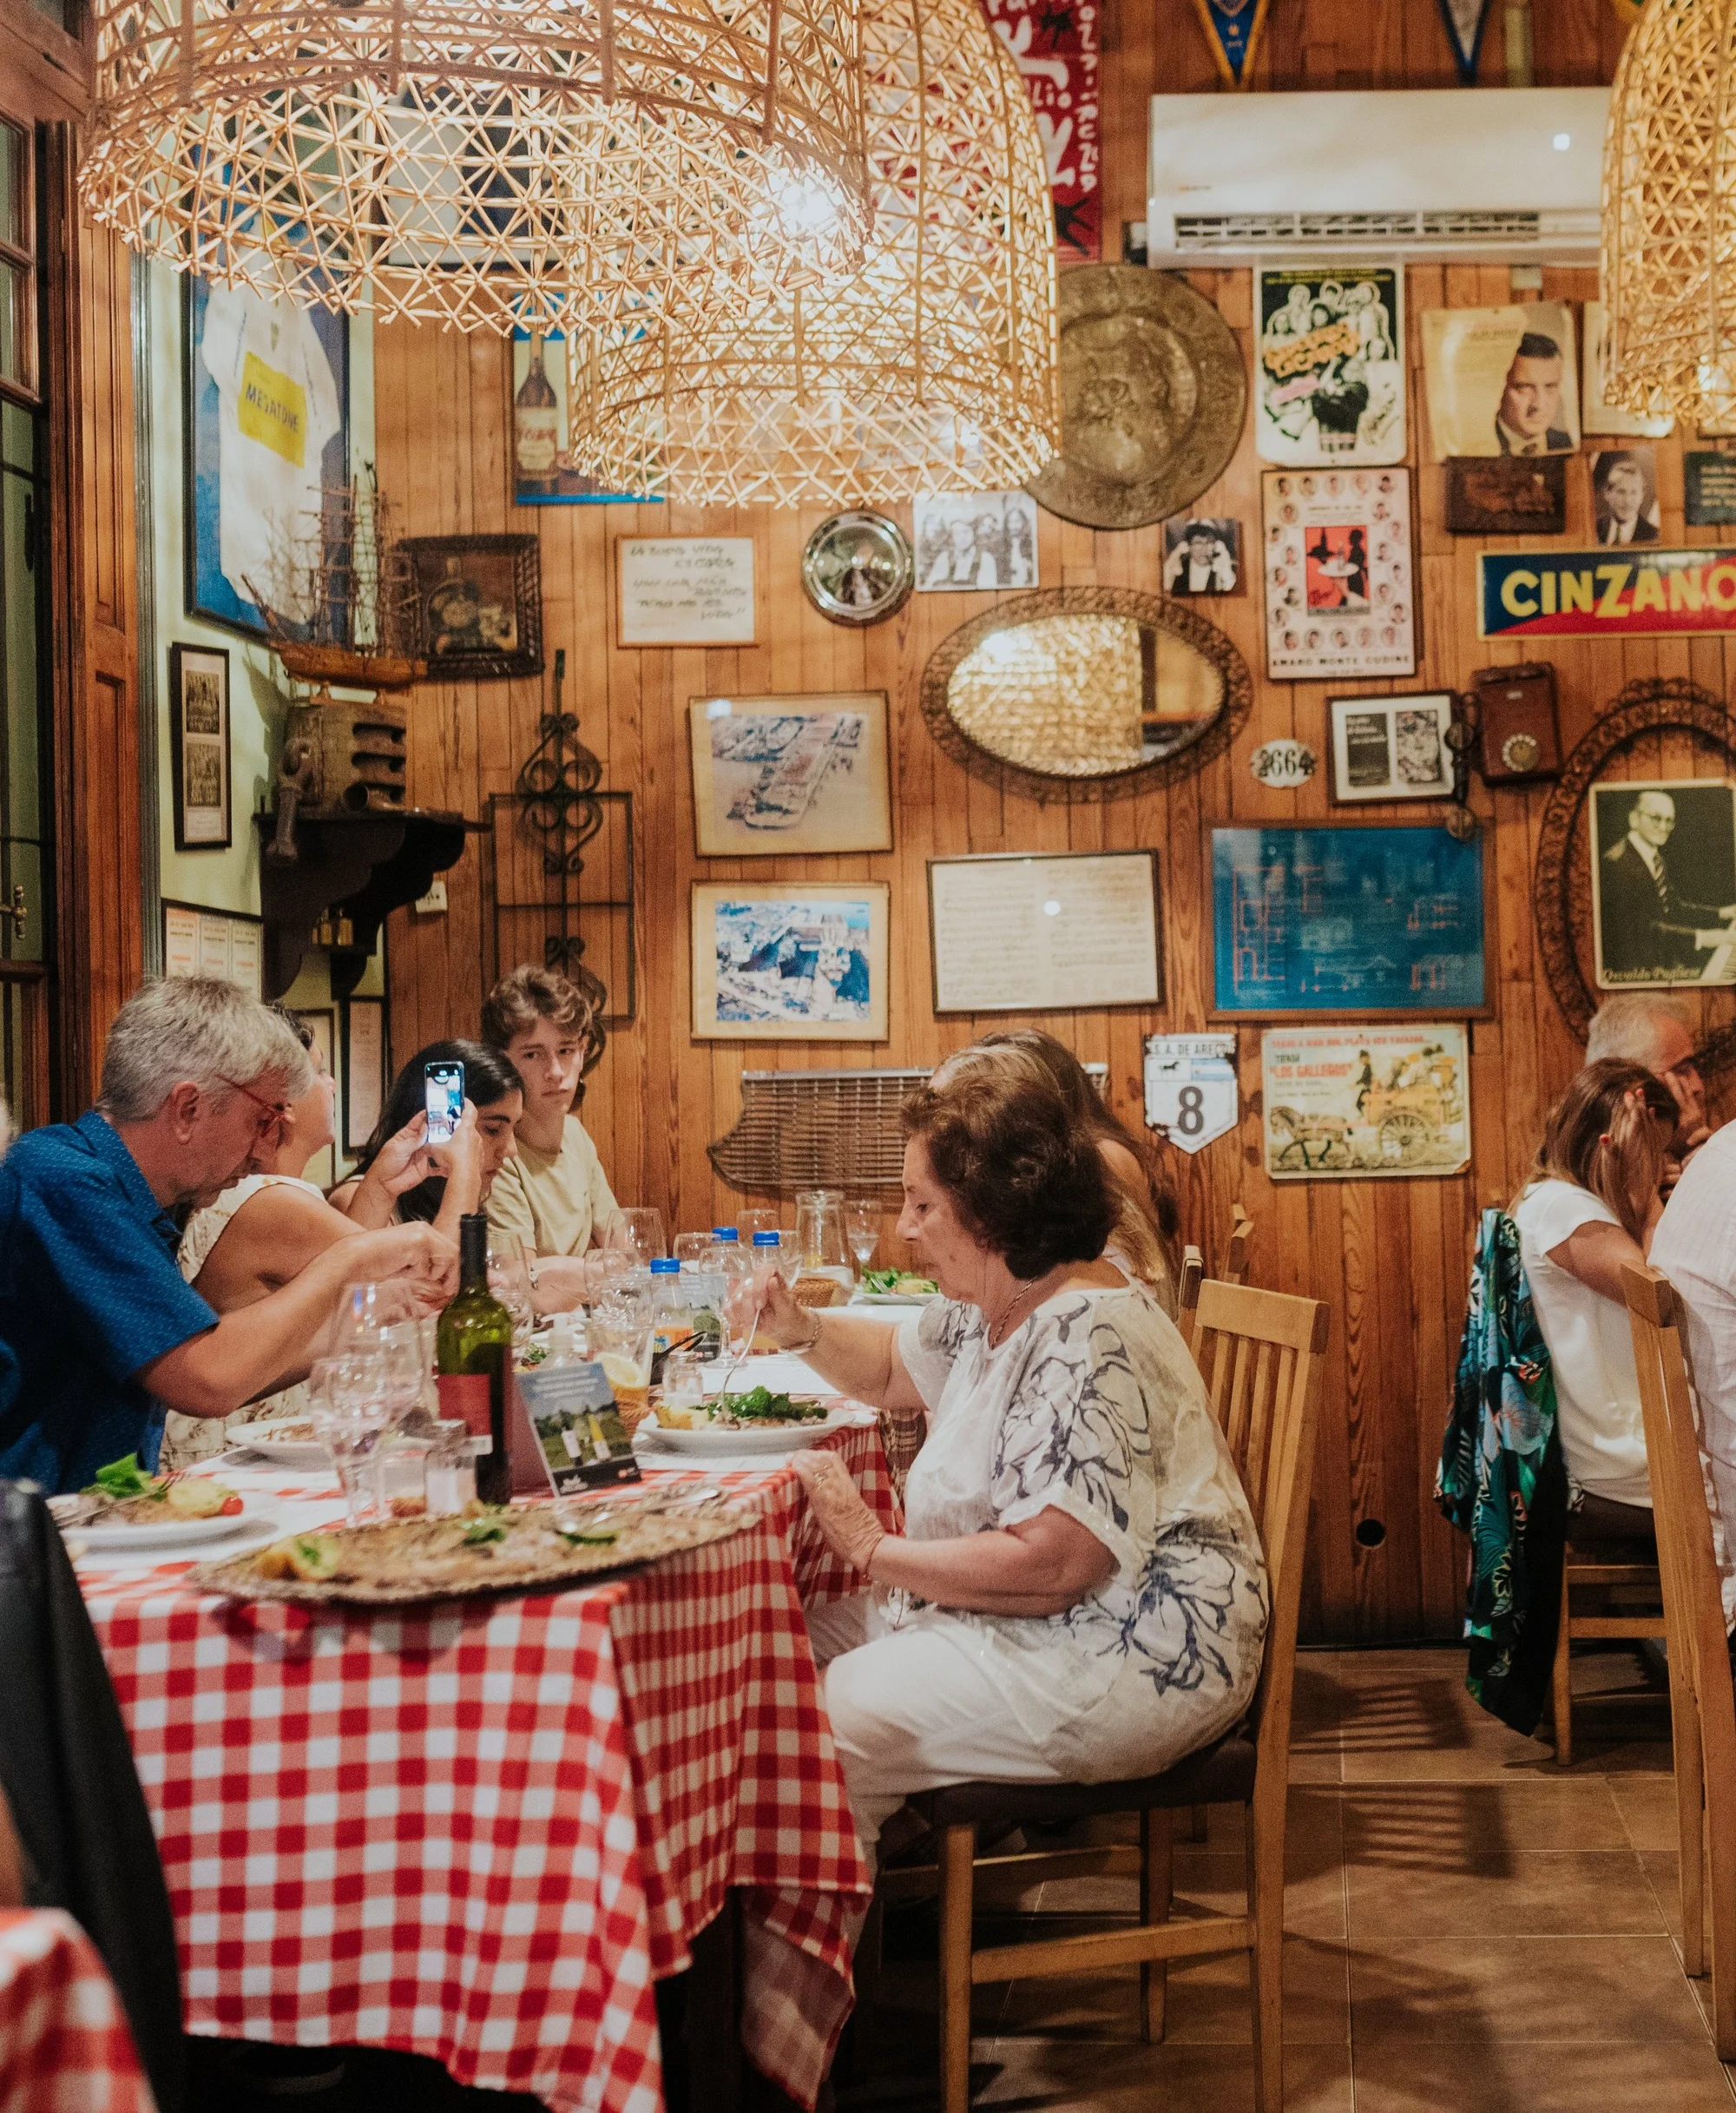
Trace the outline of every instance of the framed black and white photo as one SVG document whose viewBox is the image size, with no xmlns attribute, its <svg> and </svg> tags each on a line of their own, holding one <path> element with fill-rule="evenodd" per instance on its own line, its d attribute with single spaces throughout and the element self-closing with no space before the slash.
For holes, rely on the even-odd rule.
<svg viewBox="0 0 1736 2113">
<path fill-rule="evenodd" d="M 228 650 L 174 643 L 170 644 L 170 731 L 173 779 L 174 839 L 175 851 L 228 848 L 232 842 L 229 662 Z"/>
<path fill-rule="evenodd" d="M 937 493 L 917 497 L 914 503 L 916 585 L 921 592 L 1036 588 L 1038 584 L 1036 501 L 1023 490 Z"/>
<path fill-rule="evenodd" d="M 1446 737 L 1452 721 L 1452 694 L 1442 692 L 1406 695 L 1344 697 L 1329 700 L 1332 756 L 1332 797 L 1340 803 L 1448 799 L 1453 789 L 1452 755 Z"/>
<path fill-rule="evenodd" d="M 1726 780 L 1627 780 L 1592 786 L 1589 840 L 1597 984 L 1604 989 L 1736 984 L 1736 786 Z"/>
<path fill-rule="evenodd" d="M 1163 523 L 1164 550 L 1162 584 L 1165 593 L 1176 596 L 1226 595 L 1239 592 L 1241 583 L 1241 533 L 1240 523 L 1234 519 L 1181 515 Z"/>
<path fill-rule="evenodd" d="M 1660 515 L 1658 504 L 1654 449 L 1646 443 L 1631 443 L 1624 446 L 1595 451 L 1589 457 L 1595 542 L 1601 546 L 1653 543 L 1660 541 Z"/>
</svg>

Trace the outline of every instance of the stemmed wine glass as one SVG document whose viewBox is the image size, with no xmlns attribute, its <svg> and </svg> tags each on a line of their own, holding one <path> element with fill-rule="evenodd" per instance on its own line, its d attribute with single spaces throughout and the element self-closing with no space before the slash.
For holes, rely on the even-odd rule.
<svg viewBox="0 0 1736 2113">
<path fill-rule="evenodd" d="M 388 1326 L 379 1331 L 378 1360 L 379 1393 L 385 1404 L 388 1425 L 395 1431 L 407 1426 L 421 1403 L 426 1385 L 429 1359 L 425 1358 L 424 1330 L 418 1322 L 411 1321 Z"/>
<path fill-rule="evenodd" d="M 879 1243 L 881 1227 L 881 1208 L 878 1197 L 858 1196 L 849 1198 L 845 1207 L 845 1226 L 847 1241 L 860 1274 L 865 1272 Z"/>
<path fill-rule="evenodd" d="M 512 1233 L 490 1229 L 488 1255 L 490 1289 L 512 1317 L 516 1336 L 523 1338 L 535 1324 L 535 1306 L 529 1274 L 521 1241 Z"/>
<path fill-rule="evenodd" d="M 624 1209 L 621 1214 L 624 1223 L 623 1247 L 635 1256 L 640 1265 L 648 1267 L 651 1261 L 667 1256 L 668 1252 L 667 1239 L 661 1210 L 647 1207 Z"/>
<path fill-rule="evenodd" d="M 345 1501 L 347 1523 L 352 1526 L 365 1524 L 378 1506 L 376 1450 L 388 1415 L 376 1357 L 351 1354 L 318 1360 L 311 1370 L 307 1385 L 315 1436 L 329 1450 Z"/>
</svg>

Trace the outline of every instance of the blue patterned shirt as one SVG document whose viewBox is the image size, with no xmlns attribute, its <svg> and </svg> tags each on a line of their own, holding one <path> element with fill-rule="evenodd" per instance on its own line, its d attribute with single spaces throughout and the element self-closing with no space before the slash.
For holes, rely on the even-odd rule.
<svg viewBox="0 0 1736 2113">
<path fill-rule="evenodd" d="M 155 1359 L 217 1323 L 213 1308 L 182 1280 L 175 1262 L 178 1230 L 154 1195 L 126 1144 L 106 1119 L 91 1110 L 73 1125 L 51 1125 L 25 1133 L 0 1162 L 0 1369 L 13 1362 L 0 1412 L 0 1477 L 31 1478 L 52 1495 L 83 1487 L 102 1465 L 136 1451 L 146 1466 L 155 1465 L 164 1413 L 136 1376 Z"/>
</svg>

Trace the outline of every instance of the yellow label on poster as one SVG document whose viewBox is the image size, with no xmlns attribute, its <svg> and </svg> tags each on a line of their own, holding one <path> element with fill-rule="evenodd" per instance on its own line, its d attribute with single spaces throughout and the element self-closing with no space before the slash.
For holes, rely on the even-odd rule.
<svg viewBox="0 0 1736 2113">
<path fill-rule="evenodd" d="M 247 352 L 238 405 L 238 425 L 240 434 L 262 444 L 298 468 L 304 464 L 306 431 L 306 401 L 304 389 L 286 375 L 266 365 L 252 352 Z"/>
</svg>

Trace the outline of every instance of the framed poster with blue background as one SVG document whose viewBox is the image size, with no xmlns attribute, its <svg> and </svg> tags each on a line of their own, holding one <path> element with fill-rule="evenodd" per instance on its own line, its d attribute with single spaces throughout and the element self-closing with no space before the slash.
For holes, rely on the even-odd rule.
<svg viewBox="0 0 1736 2113">
<path fill-rule="evenodd" d="M 1213 829 L 1213 1017 L 1303 1020 L 1314 1017 L 1489 1017 L 1485 942 L 1486 838 L 1461 842 L 1443 826 L 1347 823 Z"/>
<path fill-rule="evenodd" d="M 265 637 L 266 628 L 251 584 L 293 624 L 306 628 L 314 614 L 311 566 L 318 561 L 323 491 L 348 484 L 350 395 L 348 318 L 341 313 L 264 299 L 243 288 L 224 289 L 189 275 L 185 283 L 183 349 L 187 613 L 254 638 Z"/>
</svg>

